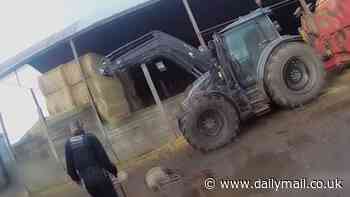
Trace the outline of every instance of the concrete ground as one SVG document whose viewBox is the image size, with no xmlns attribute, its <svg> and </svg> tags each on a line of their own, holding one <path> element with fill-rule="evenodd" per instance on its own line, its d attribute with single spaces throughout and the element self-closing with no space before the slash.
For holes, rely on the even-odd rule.
<svg viewBox="0 0 350 197">
<path fill-rule="evenodd" d="M 185 143 L 160 151 L 156 155 L 146 157 L 129 169 L 129 179 L 123 185 L 128 197 L 155 197 L 159 196 L 178 197 L 233 197 L 237 196 L 244 197 L 281 197 L 296 196 L 335 197 L 350 196 L 350 159 L 348 150 L 350 149 L 350 70 L 330 81 L 329 86 L 320 98 L 307 106 L 290 111 L 275 110 L 266 116 L 246 123 L 239 137 L 231 144 L 219 150 L 207 154 L 203 154 L 194 150 Z M 338 178 L 343 180 L 344 190 L 284 190 L 276 193 L 271 190 L 216 190 L 209 192 L 203 189 L 204 182 L 201 177 L 204 171 L 212 173 L 214 178 L 243 179 L 268 178 L 287 179 L 307 178 L 312 179 L 334 179 Z M 182 181 L 163 187 L 162 192 L 153 192 L 146 188 L 144 177 L 147 171 L 154 166 L 160 166 L 181 171 L 185 176 Z M 84 197 L 89 195 L 73 184 L 55 188 L 38 196 L 62 197 Z"/>
<path fill-rule="evenodd" d="M 184 151 L 179 151 L 173 154 L 166 155 L 159 161 L 152 161 L 130 172 L 128 182 L 123 184 L 129 197 L 144 196 L 194 197 L 198 196 L 213 197 L 229 197 L 238 196 L 242 197 L 293 196 L 337 197 L 350 196 L 350 155 L 348 151 L 350 147 L 350 70 L 336 78 L 332 78 L 326 91 L 319 99 L 311 104 L 292 111 L 275 111 L 264 117 L 251 121 L 244 126 L 241 134 L 235 142 L 220 150 L 207 154 L 201 154 L 187 146 Z M 231 179 L 247 179 L 266 178 L 289 179 L 305 178 L 312 179 L 334 179 L 338 178 L 343 180 L 344 190 L 284 190 L 276 193 L 271 190 L 217 190 L 209 192 L 202 189 L 204 182 L 198 178 L 201 173 L 208 170 L 212 172 L 214 177 L 219 179 L 225 177 Z M 144 176 L 147 170 L 159 165 L 172 169 L 178 169 L 186 174 L 186 181 L 164 187 L 162 195 L 148 190 L 145 185 Z"/>
</svg>

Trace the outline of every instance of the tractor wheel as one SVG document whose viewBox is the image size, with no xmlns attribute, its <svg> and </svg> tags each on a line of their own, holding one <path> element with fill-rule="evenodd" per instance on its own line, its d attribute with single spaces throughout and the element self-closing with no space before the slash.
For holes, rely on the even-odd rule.
<svg viewBox="0 0 350 197">
<path fill-rule="evenodd" d="M 199 149 L 203 152 L 211 151 L 221 147 L 231 142 L 233 138 L 238 134 L 240 121 L 237 112 L 235 108 L 221 96 L 211 95 L 203 95 L 191 99 L 190 107 L 185 107 L 184 112 L 184 116 L 181 118 L 179 120 L 180 127 L 184 135 L 187 140 L 195 149 Z"/>
<path fill-rule="evenodd" d="M 283 45 L 274 51 L 270 58 L 265 70 L 265 76 L 264 81 L 267 91 L 274 103 L 282 107 L 289 108 L 295 108 L 311 101 L 319 96 L 325 83 L 325 72 L 323 63 L 315 53 L 312 48 L 305 44 L 297 42 L 294 42 Z"/>
</svg>

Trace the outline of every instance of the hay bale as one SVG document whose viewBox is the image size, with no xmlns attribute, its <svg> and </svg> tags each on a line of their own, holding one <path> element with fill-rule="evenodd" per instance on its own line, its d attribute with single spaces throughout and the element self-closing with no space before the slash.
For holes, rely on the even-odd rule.
<svg viewBox="0 0 350 197">
<path fill-rule="evenodd" d="M 123 89 L 118 85 L 116 85 L 115 81 L 109 81 L 113 84 L 108 84 L 100 85 L 100 81 L 96 81 L 91 79 L 88 80 L 90 90 L 95 101 L 98 109 L 100 113 L 104 119 L 109 120 L 127 116 L 130 114 L 130 111 L 128 103 L 123 93 Z M 73 99 L 78 106 L 84 105 L 89 103 L 89 97 L 88 90 L 85 83 L 81 82 L 71 87 L 72 91 Z"/>
<path fill-rule="evenodd" d="M 63 88 L 61 90 L 48 95 L 46 95 L 46 99 L 48 111 L 49 111 L 50 115 L 57 115 L 71 110 L 75 108 L 76 107 L 75 103 L 71 94 L 71 90 L 68 88 Z"/>
<path fill-rule="evenodd" d="M 69 62 L 63 65 L 62 66 L 63 71 L 69 85 L 74 85 L 82 81 L 83 81 L 83 76 L 81 72 L 82 71 L 81 69 L 83 69 L 83 71 L 87 78 L 98 78 L 102 79 L 105 77 L 103 77 L 98 73 L 97 72 L 95 68 L 102 58 L 99 54 L 89 53 L 79 57 L 80 65 L 81 63 L 81 68 L 80 67 L 75 60 Z"/>
<path fill-rule="evenodd" d="M 105 77 L 103 78 L 89 78 L 88 83 L 94 97 L 100 97 L 104 99 L 108 102 L 114 103 L 125 102 L 126 100 L 126 96 L 125 96 L 123 87 L 121 83 L 118 79 L 113 79 Z"/>
<path fill-rule="evenodd" d="M 79 107 L 89 103 L 89 93 L 82 75 L 80 66 L 74 61 L 70 61 L 49 72 L 41 77 L 40 82 L 42 88 L 41 89 L 46 97 L 50 115 L 56 115 L 71 110 L 75 107 Z M 110 123 L 130 115 L 129 105 L 126 98 L 122 84 L 120 80 L 107 77 L 104 77 L 97 73 L 95 68 L 103 56 L 92 53 L 89 53 L 79 58 L 84 72 L 87 76 L 87 82 L 92 95 L 96 103 L 99 113 L 102 115 L 103 119 Z"/>
<path fill-rule="evenodd" d="M 39 83 L 41 91 L 46 95 L 50 94 L 59 90 L 67 86 L 72 86 L 82 81 L 83 81 L 83 77 L 80 66 L 74 61 L 70 61 L 69 63 L 63 64 L 52 70 L 46 73 L 39 78 Z M 83 71 L 87 76 L 87 78 L 96 78 L 96 80 L 101 80 L 108 81 L 105 77 L 101 76 L 96 70 L 95 67 L 99 62 L 103 56 L 91 53 L 90 53 L 80 57 L 80 62 L 82 66 Z"/>
<path fill-rule="evenodd" d="M 81 57 L 80 58 L 80 63 L 81 63 L 85 74 L 89 77 L 101 77 L 101 75 L 96 71 L 96 67 L 99 63 L 103 56 L 93 53 L 89 53 L 87 54 L 86 54 Z"/>
<path fill-rule="evenodd" d="M 72 89 L 72 93 L 73 99 L 77 105 L 77 106 L 81 106 L 85 105 L 89 103 L 89 95 L 86 84 L 81 82 L 71 87 Z"/>
<path fill-rule="evenodd" d="M 78 63 L 77 65 L 75 61 L 72 61 L 67 63 L 63 65 L 62 64 L 62 69 L 64 74 L 66 77 L 67 83 L 70 85 L 74 85 L 82 81 L 83 80 L 83 76 L 80 69 Z"/>
<path fill-rule="evenodd" d="M 114 124 L 120 122 L 120 120 L 130 116 L 130 111 L 129 106 L 127 102 L 123 103 L 113 104 L 109 103 L 104 100 L 100 98 L 95 99 L 95 100 L 98 110 L 100 114 L 104 120 L 111 124 Z"/>
<path fill-rule="evenodd" d="M 48 95 L 58 91 L 66 86 L 66 80 L 64 75 L 61 69 L 61 67 L 58 67 L 46 73 L 39 78 L 39 87 L 40 89 L 44 95 Z"/>
</svg>

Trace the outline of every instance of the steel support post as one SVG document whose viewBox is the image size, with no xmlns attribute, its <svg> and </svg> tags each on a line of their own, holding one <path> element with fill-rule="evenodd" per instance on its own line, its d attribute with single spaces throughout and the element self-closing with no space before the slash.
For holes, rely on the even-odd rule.
<svg viewBox="0 0 350 197">
<path fill-rule="evenodd" d="M 22 87 L 22 84 L 21 84 L 17 70 L 17 68 L 14 72 L 17 84 L 19 87 Z"/>
<path fill-rule="evenodd" d="M 39 104 L 38 100 L 33 90 L 34 89 L 30 89 L 30 91 L 32 95 L 34 102 L 36 106 L 39 117 L 44 126 L 45 127 L 44 132 L 48 140 L 49 147 L 52 152 L 54 156 L 54 157 L 59 164 L 62 165 L 62 163 L 60 159 L 54 146 L 54 144 L 49 134 L 49 124 L 48 126 L 47 121 L 44 115 L 40 105 Z"/>
<path fill-rule="evenodd" d="M 160 110 L 163 115 L 166 115 L 164 107 L 162 103 L 159 95 L 154 84 L 147 66 L 145 65 L 147 64 L 142 64 L 141 67 L 145 77 L 148 85 L 154 98 L 156 103 Z"/>
<path fill-rule="evenodd" d="M 7 148 L 9 149 L 10 153 L 11 161 L 12 159 L 15 163 L 16 162 L 15 155 L 9 139 L 9 136 L 6 128 L 5 125 L 2 114 L 1 113 L 0 111 L 0 125 L 1 129 L 3 132 Z"/>
<path fill-rule="evenodd" d="M 167 115 L 163 104 L 161 100 L 157 90 L 155 86 L 149 71 L 147 66 L 146 64 L 142 64 L 141 67 L 145 77 L 148 85 L 150 89 L 154 99 L 156 103 L 162 114 L 165 121 L 168 126 L 169 130 L 171 129 L 170 122 Z M 176 138 L 179 136 L 177 132 L 175 130 L 174 132 L 175 138 Z"/>
<path fill-rule="evenodd" d="M 204 49 L 208 50 L 208 47 L 201 33 L 197 22 L 195 18 L 191 8 L 189 4 L 188 0 L 183 0 L 183 3 L 184 5 L 190 20 L 195 32 L 198 39 L 201 45 Z"/>
</svg>

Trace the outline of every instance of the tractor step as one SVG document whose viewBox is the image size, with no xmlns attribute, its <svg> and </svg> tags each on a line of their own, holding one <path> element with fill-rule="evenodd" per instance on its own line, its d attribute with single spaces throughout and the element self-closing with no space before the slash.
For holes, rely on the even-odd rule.
<svg viewBox="0 0 350 197">
<path fill-rule="evenodd" d="M 247 95 L 249 102 L 252 107 L 253 111 L 256 116 L 260 116 L 267 113 L 271 110 L 269 102 L 267 101 L 265 97 L 258 88 L 254 86 L 254 87 L 247 90 Z"/>
</svg>

